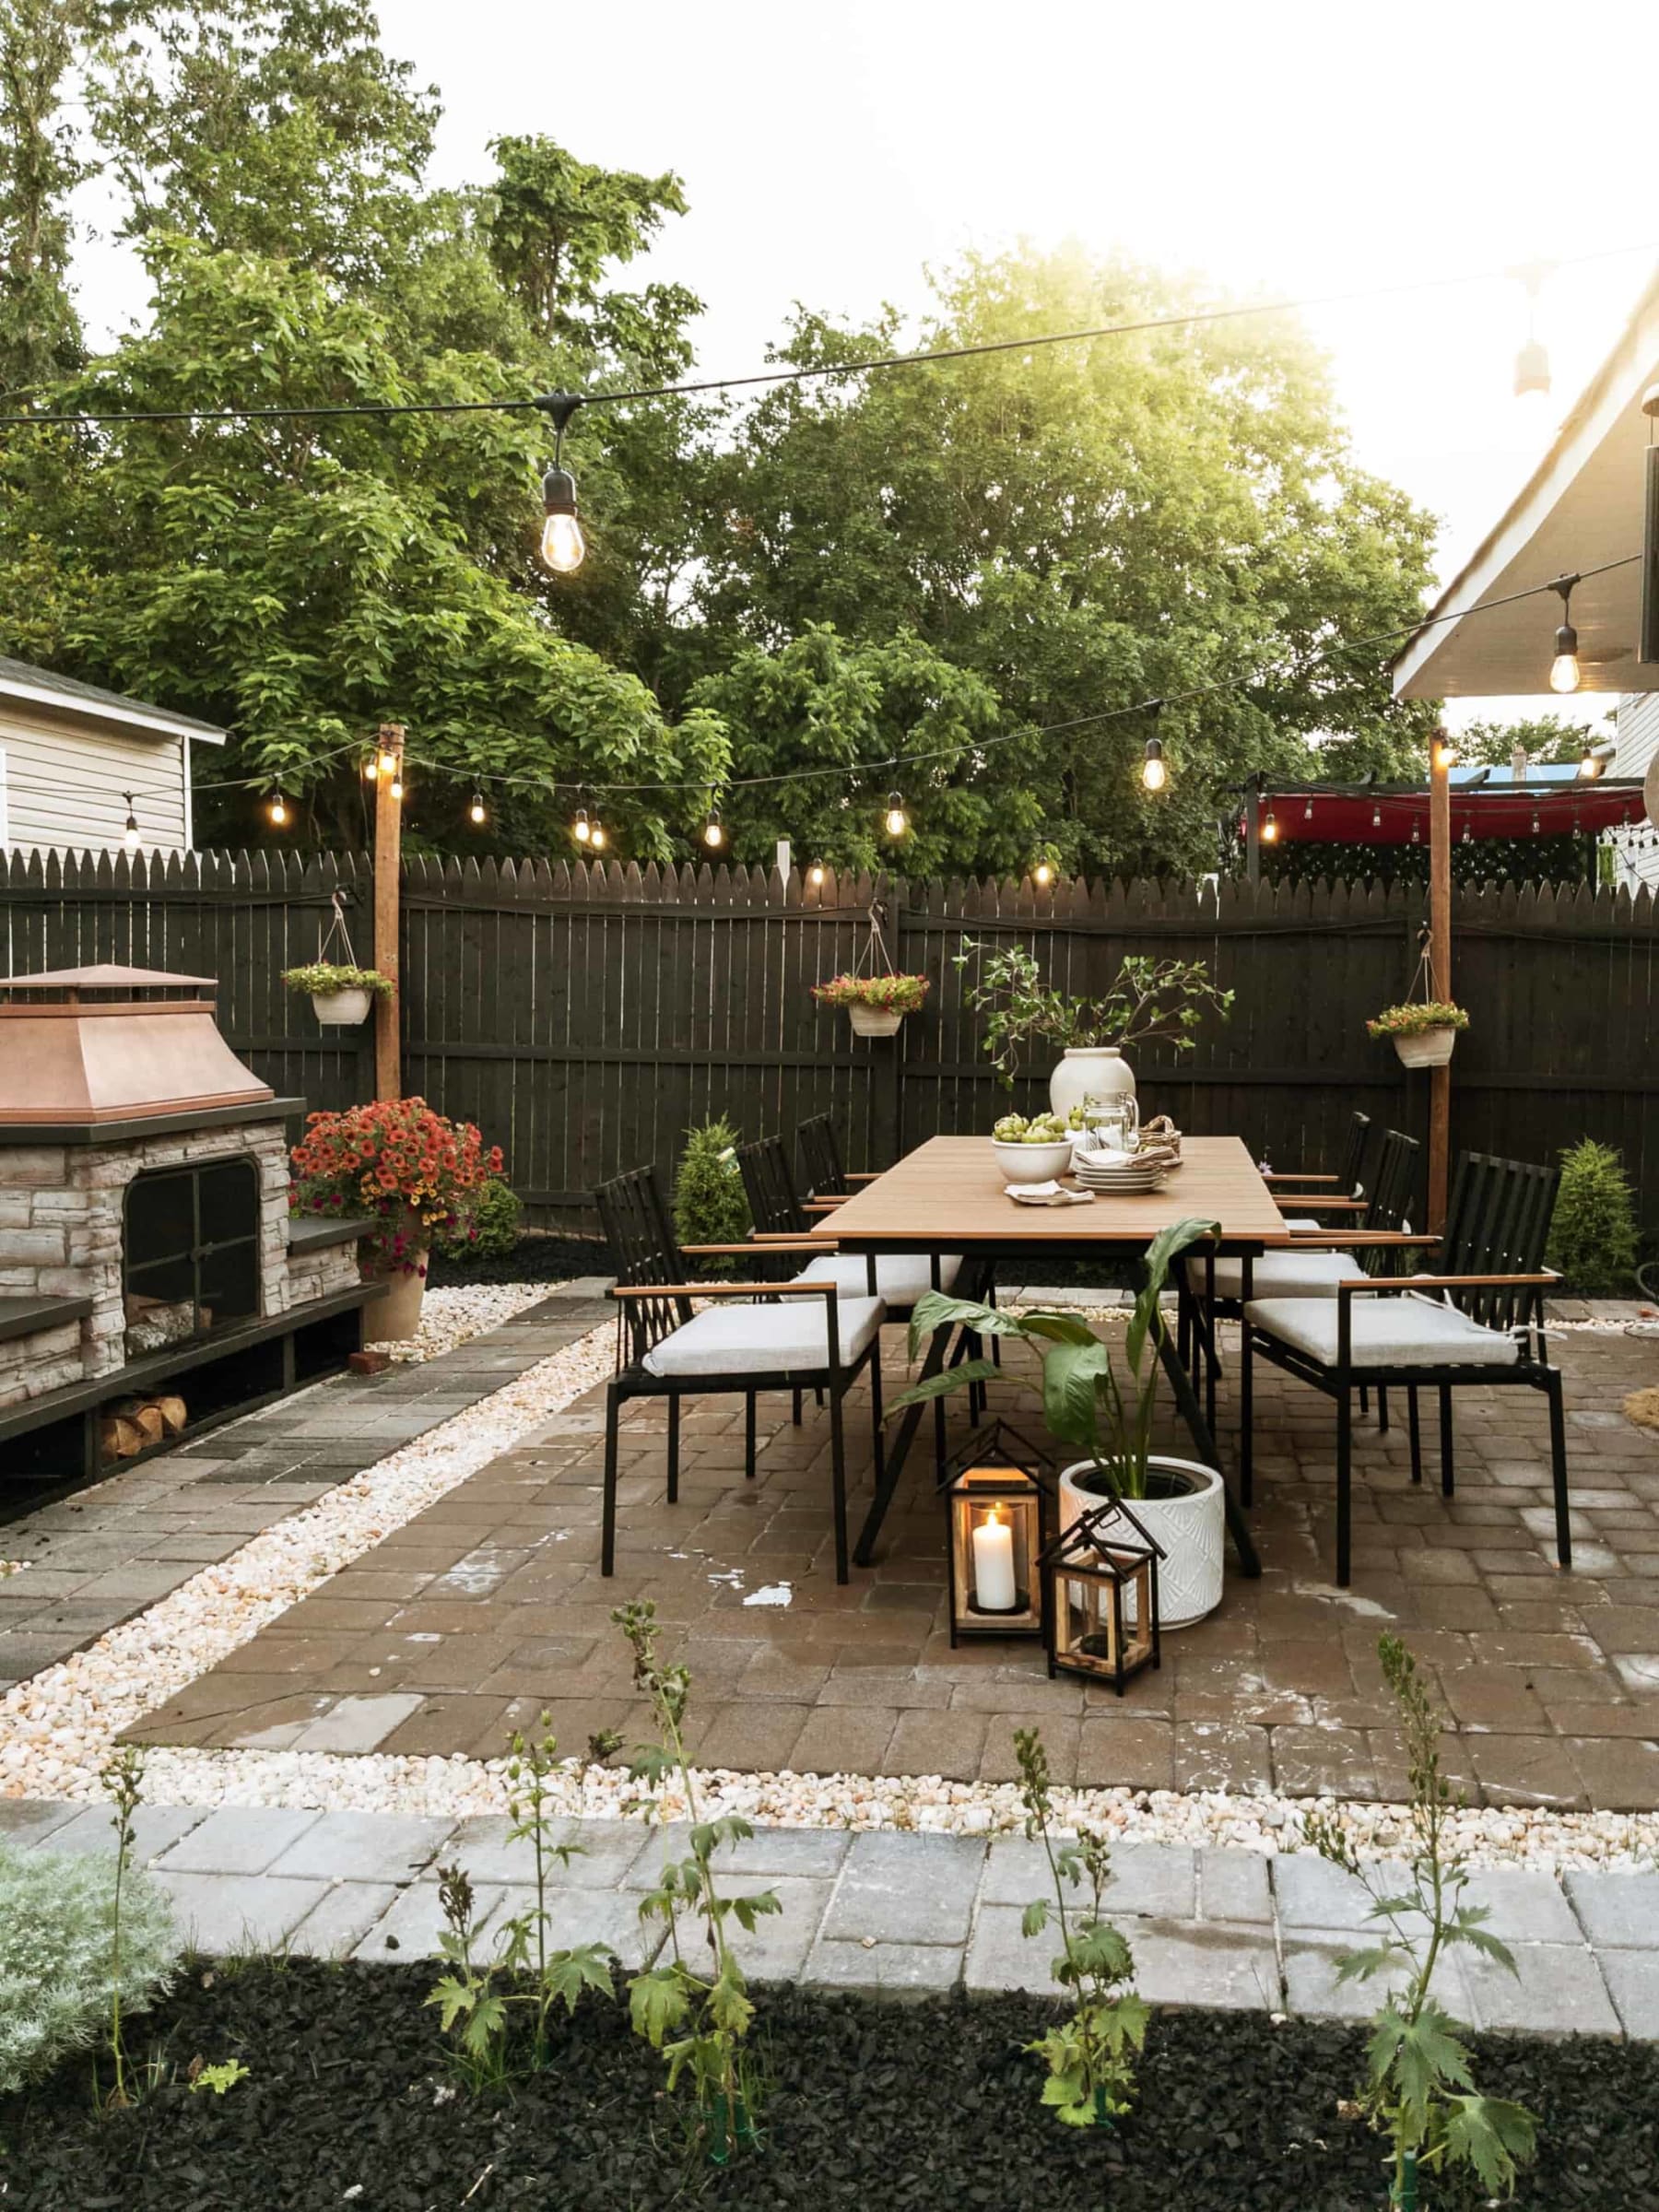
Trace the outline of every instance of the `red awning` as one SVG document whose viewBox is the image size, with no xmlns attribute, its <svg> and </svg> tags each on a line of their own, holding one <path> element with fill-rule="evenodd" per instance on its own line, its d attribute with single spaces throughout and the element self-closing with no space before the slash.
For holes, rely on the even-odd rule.
<svg viewBox="0 0 1659 2212">
<path fill-rule="evenodd" d="M 1594 784 L 1541 792 L 1451 788 L 1451 825 L 1453 841 L 1478 841 L 1594 832 L 1644 820 L 1641 786 L 1631 782 L 1616 785 Z M 1264 794 L 1260 811 L 1264 830 L 1271 814 L 1277 834 L 1265 841 L 1393 844 L 1430 842 L 1430 804 L 1428 789 L 1409 792 L 1297 791 Z"/>
</svg>

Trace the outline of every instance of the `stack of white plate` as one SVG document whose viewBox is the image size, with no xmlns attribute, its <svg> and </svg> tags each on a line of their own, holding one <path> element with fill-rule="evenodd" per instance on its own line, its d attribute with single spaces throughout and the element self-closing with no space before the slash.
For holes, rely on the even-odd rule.
<svg viewBox="0 0 1659 2212">
<path fill-rule="evenodd" d="M 1104 1152 L 1074 1155 L 1073 1171 L 1078 1183 L 1086 1189 L 1114 1194 L 1132 1194 L 1159 1190 L 1170 1171 L 1166 1160 L 1135 1155 Z"/>
</svg>

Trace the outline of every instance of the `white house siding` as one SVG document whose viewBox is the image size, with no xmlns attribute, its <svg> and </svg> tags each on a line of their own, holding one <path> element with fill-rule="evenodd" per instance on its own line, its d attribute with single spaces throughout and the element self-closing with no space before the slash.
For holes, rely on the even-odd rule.
<svg viewBox="0 0 1659 2212">
<path fill-rule="evenodd" d="M 120 850 L 127 814 L 126 792 L 131 791 L 143 851 L 189 849 L 186 738 L 181 734 L 147 733 L 106 725 L 93 727 L 12 700 L 0 698 L 0 755 L 4 755 L 4 796 L 0 803 L 0 840 L 16 849 Z"/>
<path fill-rule="evenodd" d="M 1659 690 L 1621 696 L 1617 708 L 1618 749 L 1611 771 L 1620 777 L 1644 778 L 1659 747 Z M 1659 896 L 1659 844 L 1642 844 L 1643 830 L 1652 835 L 1652 826 L 1644 824 L 1614 842 L 1618 857 L 1618 883 L 1633 890 L 1642 883 Z"/>
</svg>

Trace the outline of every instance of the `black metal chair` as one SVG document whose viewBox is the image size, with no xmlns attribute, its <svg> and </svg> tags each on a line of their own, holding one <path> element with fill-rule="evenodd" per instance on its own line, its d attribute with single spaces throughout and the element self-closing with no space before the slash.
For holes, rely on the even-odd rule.
<svg viewBox="0 0 1659 2212">
<path fill-rule="evenodd" d="M 1558 1170 L 1467 1153 L 1460 1159 L 1435 1271 L 1393 1277 L 1354 1277 L 1338 1286 L 1335 1299 L 1246 1298 L 1241 1365 L 1241 1489 L 1248 1500 L 1253 1446 L 1253 1361 L 1260 1356 L 1336 1400 L 1336 1580 L 1344 1587 L 1350 1582 L 1351 1395 L 1366 1384 L 1408 1391 L 1413 1482 L 1422 1480 L 1418 1391 L 1430 1386 L 1439 1391 L 1441 1490 L 1449 1498 L 1454 1487 L 1453 1393 L 1457 1387 L 1520 1384 L 1545 1392 L 1548 1404 L 1557 1552 L 1562 1569 L 1571 1562 L 1561 1376 L 1548 1362 L 1543 1315 L 1544 1295 L 1560 1277 L 1541 1265 L 1560 1173 Z"/>
<path fill-rule="evenodd" d="M 840 1145 L 831 1117 L 826 1113 L 808 1118 L 797 1125 L 796 1136 L 799 1157 L 805 1171 L 805 1187 L 810 1197 L 817 1200 L 836 1199 L 850 1195 L 854 1186 L 877 1180 L 877 1171 L 849 1171 L 844 1167 Z"/>
<path fill-rule="evenodd" d="M 736 1155 L 758 1244 L 818 1239 L 823 1248 L 800 1273 L 803 1280 L 834 1280 L 843 1296 L 874 1295 L 881 1297 L 892 1320 L 908 1320 L 915 1302 L 930 1289 L 951 1290 L 961 1272 L 961 1255 L 841 1256 L 833 1250 L 833 1211 L 841 1200 L 800 1200 L 782 1139 L 773 1135 L 738 1146 Z"/>
<path fill-rule="evenodd" d="M 1273 1170 L 1264 1159 L 1260 1170 L 1282 1212 L 1292 1205 L 1304 1210 L 1298 1216 L 1286 1215 L 1287 1226 L 1295 1230 L 1316 1230 L 1324 1225 L 1316 1215 L 1360 1211 L 1367 1199 L 1366 1162 L 1373 1130 L 1372 1119 L 1363 1112 L 1354 1112 L 1338 1171 L 1334 1174 Z M 1314 1189 L 1303 1185 L 1330 1186 Z"/>
<path fill-rule="evenodd" d="M 1363 1220 L 1355 1230 L 1325 1230 L 1316 1222 L 1297 1233 L 1292 1248 L 1269 1251 L 1251 1264 L 1252 1294 L 1265 1298 L 1334 1298 L 1338 1284 L 1358 1271 L 1379 1275 L 1396 1269 L 1405 1252 L 1416 1244 L 1432 1248 L 1438 1239 L 1412 1236 L 1408 1219 L 1418 1181 L 1420 1147 L 1417 1140 L 1398 1130 L 1386 1130 L 1369 1196 L 1363 1200 Z M 1216 1324 L 1241 1318 L 1245 1277 L 1244 1262 L 1209 1254 L 1188 1259 L 1179 1284 L 1178 1340 L 1188 1351 L 1186 1361 L 1196 1386 L 1203 1370 L 1207 1418 L 1214 1431 L 1217 1379 L 1220 1369 Z M 1386 1394 L 1379 1390 L 1379 1423 L 1385 1432 L 1388 1426 Z"/>
<path fill-rule="evenodd" d="M 789 1391 L 810 1387 L 823 1391 L 829 1401 L 837 1581 L 850 1580 L 842 1400 L 860 1372 L 867 1369 L 870 1380 L 876 1476 L 879 1485 L 884 1464 L 879 1338 L 884 1309 L 879 1297 L 844 1295 L 833 1277 L 746 1283 L 688 1281 L 686 1258 L 733 1254 L 754 1260 L 759 1246 L 678 1246 L 655 1171 L 644 1168 L 610 1180 L 595 1192 L 599 1213 L 618 1271 L 618 1372 L 607 1387 L 602 1519 L 602 1575 L 614 1572 L 619 1418 L 623 1403 L 638 1396 L 667 1398 L 667 1503 L 678 1501 L 680 1402 L 687 1395 L 743 1394 L 746 1401 L 745 1475 L 752 1480 L 756 1471 L 756 1400 L 760 1391 Z M 819 1253 L 819 1246 L 805 1242 L 777 1246 L 776 1262 Z M 713 1300 L 711 1309 L 696 1312 L 693 1300 Z"/>
</svg>

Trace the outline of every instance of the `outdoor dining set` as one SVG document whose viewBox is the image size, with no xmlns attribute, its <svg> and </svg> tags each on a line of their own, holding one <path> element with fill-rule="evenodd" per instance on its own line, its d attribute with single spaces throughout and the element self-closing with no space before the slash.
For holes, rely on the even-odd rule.
<svg viewBox="0 0 1659 2212">
<path fill-rule="evenodd" d="M 617 1274 L 618 1358 L 606 1405 L 601 1569 L 615 1571 L 619 1418 L 631 1399 L 666 1399 L 666 1500 L 678 1499 L 681 1405 L 688 1395 L 741 1394 L 745 1402 L 745 1476 L 756 1475 L 758 1394 L 787 1392 L 797 1425 L 809 1393 L 828 1414 L 836 1580 L 877 1559 L 884 1524 L 930 1408 L 935 1483 L 951 1488 L 946 1401 L 924 1387 L 966 1359 L 984 1375 L 1000 1345 L 959 1313 L 924 1329 L 902 1411 L 883 1418 L 882 1323 L 908 1322 L 929 1291 L 981 1303 L 977 1327 L 991 1328 L 998 1263 L 1020 1263 L 1020 1280 L 1043 1280 L 1045 1265 L 1096 1262 L 1098 1278 L 1133 1282 L 1159 1232 L 1194 1218 L 1211 1227 L 1173 1268 L 1173 1312 L 1147 1335 L 1197 1463 L 1220 1474 L 1226 1530 L 1241 1573 L 1261 1573 L 1253 1531 L 1255 1369 L 1263 1360 L 1334 1401 L 1335 1580 L 1351 1580 L 1354 1423 L 1372 1418 L 1384 1432 L 1404 1399 L 1412 1484 L 1423 1481 L 1422 1393 L 1434 1393 L 1441 1493 L 1452 1499 L 1455 1474 L 1453 1394 L 1460 1389 L 1521 1384 L 1545 1395 L 1549 1429 L 1556 1554 L 1563 1569 L 1571 1559 L 1561 1374 L 1549 1361 L 1543 1301 L 1557 1279 L 1542 1263 L 1559 1176 L 1547 1168 L 1468 1152 L 1458 1161 L 1443 1224 L 1434 1234 L 1412 1226 L 1418 1188 L 1418 1142 L 1356 1112 L 1342 1158 L 1318 1174 L 1266 1168 L 1236 1135 L 1175 1138 L 1175 1172 L 1119 1191 L 1097 1177 L 1045 1205 L 1019 1206 L 986 1137 L 935 1135 L 879 1173 L 848 1174 L 829 1117 L 803 1123 L 794 1150 L 773 1136 L 737 1149 L 752 1226 L 742 1243 L 679 1246 L 655 1171 L 642 1168 L 610 1180 L 596 1194 Z M 875 1484 L 854 1540 L 850 1526 L 845 1424 L 848 1392 L 867 1376 Z M 1238 1329 L 1230 1382 L 1238 1435 L 1235 1465 L 1225 1466 L 1216 1439 L 1223 1322 Z M 1133 1553 L 1142 1526 L 1125 1501 L 1122 1543 Z M 698 1279 L 712 1261 L 736 1267 L 744 1279 Z M 971 1413 L 986 1405 L 983 1380 L 966 1387 Z"/>
</svg>

